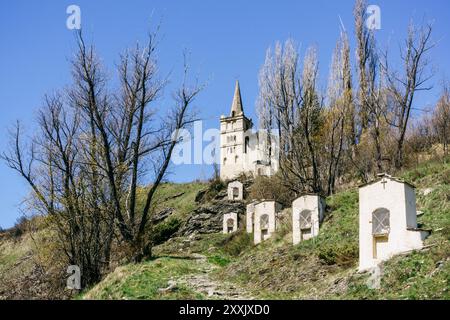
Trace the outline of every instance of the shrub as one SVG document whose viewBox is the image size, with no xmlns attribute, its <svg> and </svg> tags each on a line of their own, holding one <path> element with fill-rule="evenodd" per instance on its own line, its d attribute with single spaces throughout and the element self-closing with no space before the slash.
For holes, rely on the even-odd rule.
<svg viewBox="0 0 450 320">
<path fill-rule="evenodd" d="M 15 224 L 12 228 L 8 229 L 3 232 L 8 235 L 7 236 L 17 240 L 18 239 L 28 231 L 30 220 L 28 220 L 25 216 L 18 218 Z"/>
<path fill-rule="evenodd" d="M 318 257 L 322 263 L 328 265 L 349 266 L 354 264 L 358 259 L 358 248 L 352 245 L 338 244 L 328 244 L 322 243 L 318 249 Z"/>
<path fill-rule="evenodd" d="M 443 171 L 442 178 L 442 184 L 450 184 L 450 169 L 449 169 L 444 172 Z"/>
<path fill-rule="evenodd" d="M 158 245 L 163 243 L 169 239 L 173 234 L 177 232 L 181 224 L 181 223 L 180 219 L 173 217 L 166 221 L 158 224 L 154 227 L 151 237 L 154 245 Z"/>
<path fill-rule="evenodd" d="M 232 256 L 237 256 L 247 248 L 252 247 L 253 243 L 251 236 L 246 231 L 241 231 L 237 233 L 234 233 L 227 238 L 222 242 L 224 252 Z"/>
<path fill-rule="evenodd" d="M 266 199 L 275 200 L 281 203 L 286 207 L 290 207 L 292 201 L 295 197 L 292 191 L 285 186 L 282 181 L 278 176 L 268 177 L 260 176 L 255 178 L 254 183 L 251 188 L 250 195 L 249 193 L 251 199 Z"/>
<path fill-rule="evenodd" d="M 213 199 L 226 187 L 224 183 L 219 179 L 215 179 L 210 182 L 210 183 L 206 190 L 200 191 L 197 195 L 195 199 L 196 202 L 203 203 L 207 202 Z"/>
</svg>

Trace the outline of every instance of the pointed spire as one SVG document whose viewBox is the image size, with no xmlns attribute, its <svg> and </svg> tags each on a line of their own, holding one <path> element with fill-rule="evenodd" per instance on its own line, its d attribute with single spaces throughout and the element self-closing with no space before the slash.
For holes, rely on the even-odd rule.
<svg viewBox="0 0 450 320">
<path fill-rule="evenodd" d="M 232 117 L 235 116 L 243 115 L 243 108 L 240 90 L 239 82 L 240 81 L 236 80 L 236 84 L 235 89 L 234 96 L 231 109 L 231 115 Z"/>
</svg>

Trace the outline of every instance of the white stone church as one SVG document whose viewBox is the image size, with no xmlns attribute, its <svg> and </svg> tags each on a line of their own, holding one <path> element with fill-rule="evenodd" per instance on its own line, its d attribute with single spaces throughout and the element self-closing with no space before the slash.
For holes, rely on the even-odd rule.
<svg viewBox="0 0 450 320">
<path fill-rule="evenodd" d="M 222 115 L 220 121 L 220 176 L 222 180 L 231 180 L 243 173 L 255 176 L 270 176 L 277 172 L 279 166 L 278 151 L 278 137 L 272 134 L 269 145 L 268 132 L 261 130 L 256 132 L 253 130 L 253 124 L 252 120 L 246 117 L 244 113 L 239 84 L 237 80 L 230 115 L 227 117 Z"/>
</svg>

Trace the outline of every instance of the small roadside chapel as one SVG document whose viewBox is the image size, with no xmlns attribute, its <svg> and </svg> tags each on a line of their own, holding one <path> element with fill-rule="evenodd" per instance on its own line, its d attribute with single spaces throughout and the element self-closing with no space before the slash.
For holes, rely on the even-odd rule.
<svg viewBox="0 0 450 320">
<path fill-rule="evenodd" d="M 380 174 L 377 180 L 364 185 L 360 186 L 359 191 L 359 270 L 362 271 L 370 269 L 377 266 L 380 262 L 388 259 L 397 254 L 419 249 L 423 248 L 423 241 L 429 234 L 431 230 L 424 230 L 417 227 L 417 217 L 415 187 L 404 181 L 386 174 Z"/>
<path fill-rule="evenodd" d="M 257 244 L 271 237 L 271 236 L 276 230 L 276 226 L 277 214 L 281 211 L 282 207 L 280 203 L 273 201 L 262 200 L 255 205 L 254 220 L 254 243 Z"/>
</svg>

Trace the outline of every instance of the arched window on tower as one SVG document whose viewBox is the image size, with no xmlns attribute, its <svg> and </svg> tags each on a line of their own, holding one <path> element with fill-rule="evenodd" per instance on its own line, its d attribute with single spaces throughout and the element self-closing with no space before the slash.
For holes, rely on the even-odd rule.
<svg viewBox="0 0 450 320">
<path fill-rule="evenodd" d="M 245 137 L 244 148 L 244 153 L 247 153 L 248 152 L 249 142 L 249 137 Z"/>
</svg>

